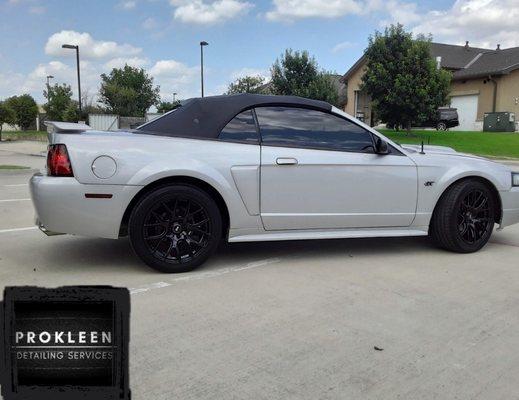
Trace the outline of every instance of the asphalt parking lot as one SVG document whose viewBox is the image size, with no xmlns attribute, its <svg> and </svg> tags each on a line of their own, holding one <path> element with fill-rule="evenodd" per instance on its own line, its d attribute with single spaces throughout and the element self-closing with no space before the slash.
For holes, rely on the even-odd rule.
<svg viewBox="0 0 519 400">
<path fill-rule="evenodd" d="M 311 241 L 224 245 L 212 259 L 197 271 L 178 275 L 159 274 L 145 266 L 133 255 L 127 239 L 110 240 L 65 236 L 47 237 L 33 227 L 33 210 L 27 184 L 30 173 L 0 173 L 0 285 L 35 285 L 51 287 L 78 284 L 104 284 L 130 287 L 132 292 L 131 355 L 130 381 L 134 399 L 508 399 L 519 395 L 519 355 L 519 225 L 494 234 L 489 244 L 480 253 L 465 255 L 453 254 L 436 249 L 424 238 Z M 36 168 L 43 167 L 44 159 L 2 150 L 0 154 L 0 164 L 21 164 Z"/>
</svg>

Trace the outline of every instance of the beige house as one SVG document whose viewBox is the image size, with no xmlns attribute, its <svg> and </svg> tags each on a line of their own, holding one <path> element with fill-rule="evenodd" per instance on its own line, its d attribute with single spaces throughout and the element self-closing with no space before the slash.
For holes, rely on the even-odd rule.
<svg viewBox="0 0 519 400">
<path fill-rule="evenodd" d="M 467 41 L 465 46 L 460 46 L 437 43 L 431 43 L 431 55 L 441 67 L 451 71 L 453 75 L 451 84 L 450 99 L 450 106 L 458 109 L 460 125 L 456 130 L 482 130 L 485 112 L 502 111 L 514 112 L 519 118 L 519 47 L 504 49 L 500 49 L 499 44 L 495 50 L 471 47 Z M 366 67 L 366 59 L 363 55 L 346 73 L 343 78 L 347 86 L 347 102 L 345 108 L 346 112 L 359 118 L 372 125 L 378 122 L 372 112 L 370 96 L 360 89 L 362 76 Z"/>
</svg>

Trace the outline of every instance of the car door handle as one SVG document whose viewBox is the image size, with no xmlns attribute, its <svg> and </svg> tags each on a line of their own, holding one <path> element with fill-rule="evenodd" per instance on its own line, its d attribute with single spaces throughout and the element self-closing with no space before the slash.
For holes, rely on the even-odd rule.
<svg viewBox="0 0 519 400">
<path fill-rule="evenodd" d="M 276 162 L 278 165 L 297 165 L 298 163 L 297 159 L 293 158 L 278 158 L 277 157 Z"/>
</svg>

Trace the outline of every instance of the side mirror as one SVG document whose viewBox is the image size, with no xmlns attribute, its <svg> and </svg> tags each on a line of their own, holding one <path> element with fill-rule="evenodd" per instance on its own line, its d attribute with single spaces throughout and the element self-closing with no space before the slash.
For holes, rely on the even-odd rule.
<svg viewBox="0 0 519 400">
<path fill-rule="evenodd" d="M 380 138 L 377 138 L 375 142 L 375 152 L 378 154 L 384 155 L 385 154 L 389 154 L 388 146 L 387 142 Z"/>
</svg>

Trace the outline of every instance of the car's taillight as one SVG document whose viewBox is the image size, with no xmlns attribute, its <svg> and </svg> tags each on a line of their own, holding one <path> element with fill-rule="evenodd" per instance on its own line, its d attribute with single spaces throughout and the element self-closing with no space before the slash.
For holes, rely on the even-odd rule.
<svg viewBox="0 0 519 400">
<path fill-rule="evenodd" d="M 48 147 L 47 164 L 47 170 L 49 175 L 53 176 L 70 177 L 74 176 L 67 149 L 65 144 L 53 144 Z"/>
</svg>

